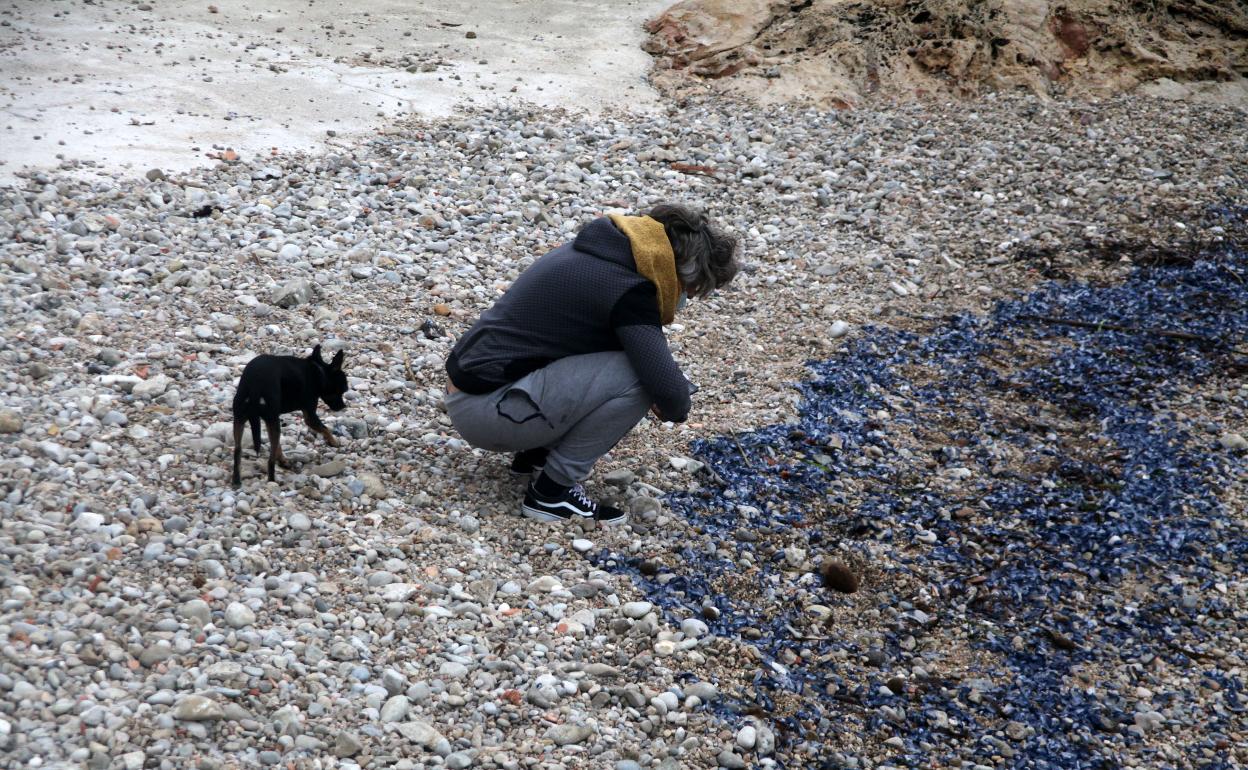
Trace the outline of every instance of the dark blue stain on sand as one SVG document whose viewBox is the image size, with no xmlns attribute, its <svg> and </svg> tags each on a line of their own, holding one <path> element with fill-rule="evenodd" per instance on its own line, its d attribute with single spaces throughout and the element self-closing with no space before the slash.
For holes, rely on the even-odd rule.
<svg viewBox="0 0 1248 770">
<path fill-rule="evenodd" d="M 753 553 L 756 571 L 689 545 L 662 581 L 641 575 L 634 560 L 606 552 L 595 556 L 600 565 L 628 575 L 675 622 L 713 604 L 722 615 L 709 623 L 716 634 L 747 639 L 764 655 L 751 690 L 715 710 L 732 724 L 747 710 L 766 713 L 778 737 L 777 760 L 786 767 L 841 767 L 837 735 L 850 716 L 867 724 L 867 741 L 901 738 L 891 763 L 902 766 L 954 766 L 963 761 L 1045 770 L 1117 767 L 1126 748 L 1152 766 L 1233 767 L 1227 735 L 1246 721 L 1244 679 L 1209 653 L 1220 633 L 1242 621 L 1219 595 L 1218 583 L 1243 577 L 1248 540 L 1218 499 L 1222 488 L 1245 479 L 1243 456 L 1219 447 L 1217 426 L 1183 422 L 1167 408 L 1194 384 L 1220 376 L 1232 391 L 1242 382 L 1248 326 L 1248 255 L 1228 238 L 1190 259 L 1136 269 L 1120 286 L 1054 282 L 1020 301 L 1001 303 L 988 318 L 957 317 L 926 337 L 869 327 L 835 359 L 813 364 L 798 422 L 695 443 L 693 452 L 719 476 L 701 492 L 668 497 L 670 509 L 722 546 Z M 893 596 L 894 616 L 880 619 L 881 656 L 891 663 L 903 659 L 903 639 L 939 625 L 961 624 L 992 664 L 960 679 L 913 683 L 900 697 L 885 690 L 889 668 L 864 665 L 867 651 L 838 637 L 834 623 L 824 634 L 810 634 L 803 606 L 813 596 L 835 608 L 839 600 L 782 568 L 783 553 L 765 554 L 769 530 L 800 528 L 810 553 L 888 551 L 896 578 L 912 577 L 937 589 L 927 612 Z M 1102 678 L 1102 672 L 1140 672 L 1159 665 L 1182 672 L 1209 693 L 1198 702 L 1191 691 L 1158 693 L 1152 705 L 1179 715 L 1188 736 L 1180 763 L 1149 752 L 1135 729 L 1135 685 Z M 1209 226 L 1242 234 L 1248 209 L 1212 213 Z M 954 491 L 937 491 L 925 480 L 960 467 L 972 472 Z M 938 450 L 927 457 L 905 451 L 896 437 L 905 433 Z M 937 543 L 917 547 L 916 532 L 934 532 Z M 1125 590 L 1132 578 L 1149 585 L 1142 596 Z M 1076 667 L 1092 673 L 1092 685 L 1077 681 Z M 1061 319 L 1100 324 L 1097 329 L 1061 324 Z M 764 533 L 754 542 L 738 538 L 742 530 Z M 1134 331 L 1140 329 L 1175 331 L 1187 338 Z M 1016 735 L 996 733 L 1011 721 Z"/>
</svg>

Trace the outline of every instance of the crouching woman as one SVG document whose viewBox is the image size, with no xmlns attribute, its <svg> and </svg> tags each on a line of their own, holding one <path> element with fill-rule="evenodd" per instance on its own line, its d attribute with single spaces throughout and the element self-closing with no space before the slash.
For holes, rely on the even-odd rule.
<svg viewBox="0 0 1248 770">
<path fill-rule="evenodd" d="M 672 357 L 663 330 L 690 297 L 702 298 L 730 282 L 738 271 L 736 239 L 712 226 L 702 213 L 686 206 L 663 204 L 643 216 L 613 215 L 591 221 L 574 239 L 536 260 L 457 342 L 446 362 L 449 383 L 444 405 L 460 435 L 473 446 L 486 450 L 513 453 L 512 472 L 530 477 L 520 512 L 541 521 L 587 519 L 610 525 L 625 522 L 628 514 L 590 499 L 581 485 L 599 458 L 610 450 L 650 411 L 663 421 L 683 422 L 688 416 L 692 386 Z"/>
</svg>

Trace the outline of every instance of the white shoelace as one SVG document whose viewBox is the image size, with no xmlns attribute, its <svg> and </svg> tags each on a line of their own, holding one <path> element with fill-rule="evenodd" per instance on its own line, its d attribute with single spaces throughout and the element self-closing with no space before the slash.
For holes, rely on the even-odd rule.
<svg viewBox="0 0 1248 770">
<path fill-rule="evenodd" d="M 588 497 L 582 485 L 578 484 L 569 489 L 571 496 L 577 501 L 593 512 L 597 512 L 597 504 Z"/>
</svg>

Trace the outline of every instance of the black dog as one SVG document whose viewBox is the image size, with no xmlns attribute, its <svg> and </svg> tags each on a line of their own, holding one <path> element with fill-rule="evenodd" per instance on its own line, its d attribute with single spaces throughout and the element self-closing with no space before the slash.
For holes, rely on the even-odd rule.
<svg viewBox="0 0 1248 770">
<path fill-rule="evenodd" d="M 323 400 L 332 411 L 339 411 L 345 408 L 343 397 L 348 388 L 347 378 L 342 369 L 344 354 L 340 350 L 328 365 L 321 358 L 321 347 L 317 344 L 309 357 L 261 355 L 251 360 L 244 368 L 233 403 L 234 433 L 233 486 L 238 487 L 241 483 L 240 471 L 241 445 L 245 422 L 250 424 L 255 450 L 259 455 L 261 445 L 260 422 L 264 421 L 269 435 L 270 447 L 267 469 L 269 481 L 275 481 L 275 464 L 290 468 L 280 448 L 280 414 L 301 410 L 308 427 L 322 435 L 330 446 L 337 447 L 338 442 L 316 414 L 318 399 Z"/>
</svg>

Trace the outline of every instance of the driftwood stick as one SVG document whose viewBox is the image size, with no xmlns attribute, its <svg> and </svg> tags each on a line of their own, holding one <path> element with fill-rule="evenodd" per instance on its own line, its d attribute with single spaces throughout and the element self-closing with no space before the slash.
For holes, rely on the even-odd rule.
<svg viewBox="0 0 1248 770">
<path fill-rule="evenodd" d="M 738 438 L 735 430 L 730 428 L 730 433 L 737 448 L 747 467 L 752 469 L 753 467 L 752 463 L 745 452 Z"/>
<path fill-rule="evenodd" d="M 721 180 L 712 167 L 679 162 L 671 162 L 670 167 L 674 170 L 687 174 L 703 176 L 719 181 Z"/>
<path fill-rule="evenodd" d="M 1055 317 L 1024 314 L 1017 317 L 1022 320 L 1102 331 L 1113 331 L 1138 334 L 1146 334 L 1197 343 L 1214 347 L 1242 355 L 1248 355 L 1248 351 L 1211 338 L 1191 333 L 1178 331 L 1137 327 L 1101 322 L 1091 322 Z"/>
</svg>

